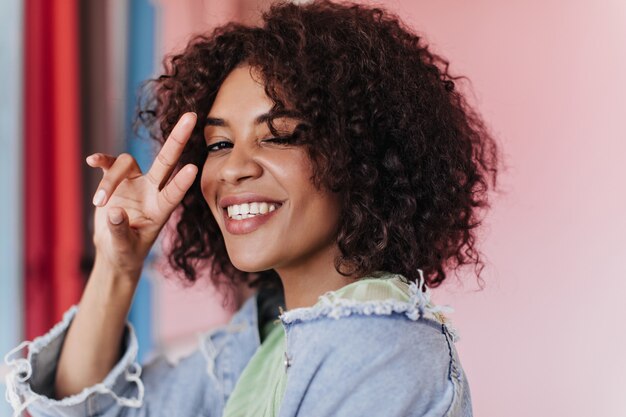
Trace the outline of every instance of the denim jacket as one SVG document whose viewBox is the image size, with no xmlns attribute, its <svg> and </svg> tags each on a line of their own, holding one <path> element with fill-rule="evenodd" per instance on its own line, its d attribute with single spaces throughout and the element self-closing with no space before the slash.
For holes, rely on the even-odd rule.
<svg viewBox="0 0 626 417">
<path fill-rule="evenodd" d="M 357 301 L 332 297 L 330 293 L 323 295 L 315 306 L 289 310 L 279 315 L 286 334 L 284 367 L 288 377 L 279 417 L 360 417 L 364 416 L 407 417 L 472 417 L 469 385 L 454 345 L 458 337 L 442 313 L 447 307 L 435 306 L 430 300 L 430 293 L 419 290 L 412 282 L 410 303 L 395 300 Z M 58 400 L 54 399 L 54 375 L 60 351 L 67 329 L 77 310 L 76 306 L 71 308 L 60 322 L 47 333 L 31 342 L 24 342 L 5 357 L 11 371 L 7 377 L 7 398 L 18 416 L 25 408 L 33 417 L 46 416 L 190 416 L 219 417 L 242 371 L 260 344 L 257 320 L 256 295 L 248 299 L 228 324 L 200 337 L 198 350 L 174 365 L 161 356 L 142 366 L 136 363 L 137 343 L 132 326 L 127 324 L 124 340 L 126 352 L 101 383 L 86 388 L 80 393 Z M 15 358 L 24 347 L 29 347 L 28 358 Z"/>
</svg>

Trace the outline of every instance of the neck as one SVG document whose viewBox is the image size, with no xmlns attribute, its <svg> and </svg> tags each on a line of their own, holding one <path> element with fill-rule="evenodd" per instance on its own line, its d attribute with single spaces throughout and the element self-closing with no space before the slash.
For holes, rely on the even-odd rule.
<svg viewBox="0 0 626 417">
<path fill-rule="evenodd" d="M 334 291 L 354 281 L 354 277 L 347 277 L 338 273 L 334 265 L 334 260 L 338 250 L 332 247 L 325 256 L 319 256 L 303 265 L 303 264 L 281 268 L 275 268 L 281 279 L 284 290 L 286 309 L 288 310 L 301 307 L 309 307 L 313 305 L 318 301 L 318 297 L 329 291 Z"/>
</svg>

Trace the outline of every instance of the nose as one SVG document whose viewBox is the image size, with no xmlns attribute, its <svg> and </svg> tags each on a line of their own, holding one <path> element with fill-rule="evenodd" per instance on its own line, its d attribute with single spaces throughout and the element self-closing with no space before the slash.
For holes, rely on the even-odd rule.
<svg viewBox="0 0 626 417">
<path fill-rule="evenodd" d="M 253 150 L 247 148 L 243 145 L 238 145 L 236 142 L 229 153 L 224 156 L 223 162 L 219 170 L 220 181 L 232 184 L 237 184 L 247 179 L 257 178 L 262 175 L 263 169 L 254 158 Z"/>
</svg>

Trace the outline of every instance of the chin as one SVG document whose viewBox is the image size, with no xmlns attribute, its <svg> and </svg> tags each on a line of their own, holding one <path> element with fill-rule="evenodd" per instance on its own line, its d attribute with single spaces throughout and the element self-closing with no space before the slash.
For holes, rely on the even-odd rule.
<svg viewBox="0 0 626 417">
<path fill-rule="evenodd" d="M 261 262 L 258 256 L 231 256 L 229 255 L 230 261 L 237 269 L 244 272 L 253 273 L 261 272 L 272 268 L 272 266 L 267 263 Z"/>
</svg>

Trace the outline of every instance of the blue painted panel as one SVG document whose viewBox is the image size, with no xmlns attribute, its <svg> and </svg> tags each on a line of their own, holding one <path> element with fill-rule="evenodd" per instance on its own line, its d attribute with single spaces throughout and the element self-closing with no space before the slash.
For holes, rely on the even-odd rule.
<svg viewBox="0 0 626 417">
<path fill-rule="evenodd" d="M 2 201 L 0 205 L 0 263 L 2 270 L 0 277 L 0 359 L 11 349 L 20 343 L 23 336 L 23 309 L 22 228 L 22 144 L 23 140 L 22 121 L 22 26 L 23 0 L 2 0 L 0 4 L 0 76 L 0 150 L 0 190 L 2 190 Z M 10 406 L 3 399 L 0 403 L 0 416 L 11 416 Z M 0 392 L 4 392 L 4 379 L 0 377 Z"/>
<path fill-rule="evenodd" d="M 128 83 L 126 106 L 127 134 L 128 139 L 127 149 L 137 160 L 144 173 L 149 167 L 153 159 L 153 144 L 146 139 L 147 135 L 141 131 L 134 133 L 132 127 L 137 111 L 137 93 L 141 84 L 154 74 L 154 52 L 155 20 L 156 14 L 153 6 L 149 0 L 132 0 L 130 4 L 128 25 L 127 73 Z M 139 358 L 141 362 L 152 349 L 154 345 L 152 322 L 153 309 L 152 304 L 152 284 L 148 272 L 144 271 L 133 302 L 129 317 L 137 332 L 139 344 Z"/>
</svg>

